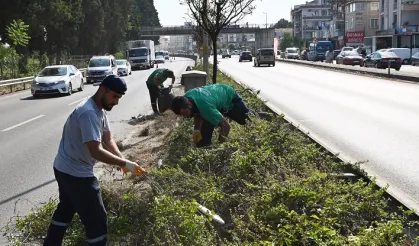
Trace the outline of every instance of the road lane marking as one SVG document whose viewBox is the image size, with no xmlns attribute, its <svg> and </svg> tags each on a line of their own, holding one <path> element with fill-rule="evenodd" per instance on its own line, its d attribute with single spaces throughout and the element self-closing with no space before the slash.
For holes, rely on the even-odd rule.
<svg viewBox="0 0 419 246">
<path fill-rule="evenodd" d="M 78 100 L 77 100 L 67 105 L 69 105 L 69 106 L 77 103 L 82 101 L 83 100 L 87 98 L 83 98 Z"/>
<path fill-rule="evenodd" d="M 37 116 L 28 120 L 15 125 L 10 127 L 3 130 L 2 131 L 2 132 L 6 132 L 13 129 L 28 123 L 40 118 L 44 117 L 46 115 L 41 115 Z"/>
</svg>

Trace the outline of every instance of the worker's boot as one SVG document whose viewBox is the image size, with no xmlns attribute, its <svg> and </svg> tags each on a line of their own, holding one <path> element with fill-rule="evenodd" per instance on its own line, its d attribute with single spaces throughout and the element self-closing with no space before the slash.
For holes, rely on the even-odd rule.
<svg viewBox="0 0 419 246">
<path fill-rule="evenodd" d="M 156 115 L 160 115 L 159 110 L 158 112 L 157 104 L 156 103 L 152 103 L 151 105 L 154 113 Z"/>
</svg>

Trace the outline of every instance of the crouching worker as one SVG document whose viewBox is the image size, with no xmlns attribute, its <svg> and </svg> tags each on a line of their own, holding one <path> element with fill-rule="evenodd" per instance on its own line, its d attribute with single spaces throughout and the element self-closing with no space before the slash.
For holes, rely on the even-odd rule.
<svg viewBox="0 0 419 246">
<path fill-rule="evenodd" d="M 44 246 L 57 246 L 62 245 L 64 235 L 73 218 L 74 214 L 78 214 L 84 226 L 88 245 L 106 246 L 108 225 L 106 211 L 102 199 L 99 183 L 93 172 L 93 167 L 97 161 L 121 167 L 125 173 L 130 172 L 138 176 L 145 174 L 145 170 L 136 163 L 128 160 L 123 157 L 112 137 L 107 116 L 105 111 L 109 111 L 118 104 L 119 100 L 125 93 L 127 89 L 125 81 L 117 76 L 111 75 L 103 80 L 95 94 L 78 105 L 70 115 L 65 123 L 59 148 L 54 163 L 53 168 L 59 191 L 59 202 L 51 220 Z"/>
<path fill-rule="evenodd" d="M 249 110 L 239 94 L 230 86 L 222 84 L 214 84 L 193 89 L 185 93 L 185 95 L 175 97 L 172 102 L 172 111 L 176 114 L 187 118 L 194 117 L 194 132 L 192 137 L 197 147 L 202 147 L 211 145 L 211 141 L 213 133 L 215 127 L 220 127 L 220 134 L 218 140 L 223 143 L 227 138 L 230 131 L 230 125 L 225 117 L 227 117 L 241 125 L 245 125 L 248 118 Z"/>
<path fill-rule="evenodd" d="M 163 83 L 168 79 L 166 78 L 171 78 L 172 80 L 172 85 L 174 84 L 175 80 L 174 72 L 168 69 L 162 68 L 164 69 L 156 69 L 148 78 L 146 82 L 149 91 L 151 104 L 154 114 L 159 114 L 158 108 L 157 106 L 157 102 L 159 95 L 159 88 L 163 87 Z"/>
</svg>

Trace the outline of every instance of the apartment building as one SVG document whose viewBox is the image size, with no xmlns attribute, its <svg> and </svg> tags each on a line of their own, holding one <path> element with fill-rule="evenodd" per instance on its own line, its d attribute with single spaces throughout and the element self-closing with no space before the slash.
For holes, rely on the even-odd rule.
<svg viewBox="0 0 419 246">
<path fill-rule="evenodd" d="M 377 49 L 384 47 L 385 48 L 389 47 L 408 48 L 419 48 L 419 0 L 380 0 L 379 7 L 379 31 L 377 32 L 376 39 Z"/>
<path fill-rule="evenodd" d="M 376 35 L 376 33 L 379 29 L 379 0 L 353 0 L 348 2 L 345 6 L 345 38 L 346 36 L 345 45 L 348 46 L 355 46 L 364 45 L 369 53 L 373 51 L 372 37 Z"/>
<path fill-rule="evenodd" d="M 293 35 L 300 37 L 306 41 L 311 42 L 315 38 L 320 41 L 321 40 L 325 40 L 331 38 L 330 27 L 330 23 L 332 19 L 331 10 L 331 6 L 328 0 L 313 0 L 305 4 L 299 5 L 295 5 L 291 12 L 291 19 L 294 24 L 293 31 Z"/>
</svg>

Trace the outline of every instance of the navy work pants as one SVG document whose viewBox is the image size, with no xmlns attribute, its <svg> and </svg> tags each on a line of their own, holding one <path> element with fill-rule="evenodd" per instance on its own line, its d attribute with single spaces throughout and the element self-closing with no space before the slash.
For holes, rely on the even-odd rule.
<svg viewBox="0 0 419 246">
<path fill-rule="evenodd" d="M 54 168 L 54 172 L 59 188 L 59 203 L 52 217 L 47 236 L 44 242 L 44 246 L 57 246 L 62 245 L 63 238 L 66 230 L 70 224 L 75 213 L 78 213 L 86 231 L 87 241 L 90 245 L 95 245 L 99 246 L 106 245 L 107 229 L 107 216 L 102 199 L 98 180 L 94 177 L 83 178 L 75 177 L 59 171 Z"/>
</svg>

